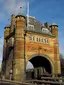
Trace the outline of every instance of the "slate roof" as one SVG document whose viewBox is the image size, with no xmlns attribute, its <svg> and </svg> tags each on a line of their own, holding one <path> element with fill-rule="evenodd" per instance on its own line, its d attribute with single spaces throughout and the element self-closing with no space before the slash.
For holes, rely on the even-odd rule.
<svg viewBox="0 0 64 85">
<path fill-rule="evenodd" d="M 51 26 L 46 27 L 48 26 L 45 26 L 45 24 L 40 23 L 35 17 L 29 16 L 29 25 L 33 25 L 34 26 L 34 30 L 33 30 L 29 28 L 29 30 L 25 25 L 25 29 L 23 30 L 26 30 L 30 32 L 39 33 L 47 35 L 54 37 L 56 36 L 52 35 L 52 34 L 49 28 Z M 27 17 L 28 16 L 25 16 L 20 13 L 15 17 L 22 16 L 26 19 L 26 21 L 27 21 Z M 47 30 L 48 30 L 48 32 L 46 31 L 42 31 L 42 28 L 46 29 Z M 8 25 L 4 28 L 9 27 L 9 29 L 11 25 Z M 58 26 L 57 25 L 53 23 L 52 25 Z M 26 22 L 26 24 L 28 23 Z M 47 22 L 46 24 L 48 24 Z"/>
<path fill-rule="evenodd" d="M 33 32 L 44 34 L 51 36 L 53 36 L 54 37 L 50 31 L 49 28 L 43 27 L 43 23 L 42 25 L 38 20 L 35 19 L 37 18 L 29 17 L 29 23 L 30 25 L 34 25 L 34 30 L 31 30 L 29 27 L 29 30 L 28 29 L 27 27 L 26 30 L 30 31 Z M 48 30 L 48 32 L 42 31 L 42 28 L 44 28 Z"/>
</svg>

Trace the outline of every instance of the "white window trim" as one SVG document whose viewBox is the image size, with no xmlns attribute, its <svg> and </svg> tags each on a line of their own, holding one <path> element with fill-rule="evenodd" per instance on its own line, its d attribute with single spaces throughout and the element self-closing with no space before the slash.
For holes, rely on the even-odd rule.
<svg viewBox="0 0 64 85">
<path fill-rule="evenodd" d="M 34 30 L 34 25 L 28 24 L 28 30 Z"/>
</svg>

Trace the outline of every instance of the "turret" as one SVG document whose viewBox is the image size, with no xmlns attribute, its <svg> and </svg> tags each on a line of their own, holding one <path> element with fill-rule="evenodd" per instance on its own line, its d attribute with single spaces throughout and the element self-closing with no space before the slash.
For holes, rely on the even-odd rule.
<svg viewBox="0 0 64 85">
<path fill-rule="evenodd" d="M 50 25 L 51 31 L 51 32 L 55 37 L 56 35 L 57 40 L 58 38 L 58 25 L 54 23 L 52 23 L 51 27 Z"/>
<path fill-rule="evenodd" d="M 10 33 L 10 25 L 7 25 L 4 29 L 4 42 L 3 53 L 4 51 L 3 56 L 4 57 L 6 57 L 6 38 Z"/>
<path fill-rule="evenodd" d="M 25 19 L 25 15 L 24 17 L 23 15 L 19 13 L 16 17 L 16 27 L 20 26 L 18 27 L 23 26 L 24 26 Z"/>
<path fill-rule="evenodd" d="M 22 37 L 23 31 L 24 33 L 25 23 L 25 16 L 21 15 L 23 14 L 18 14 L 16 17 L 16 28 L 15 33 L 15 37 Z"/>
<path fill-rule="evenodd" d="M 6 38 L 10 33 L 10 25 L 7 25 L 4 29 L 4 38 Z"/>
<path fill-rule="evenodd" d="M 14 73 L 13 78 L 16 80 L 23 80 L 24 78 L 24 36 L 22 35 L 24 35 L 25 21 L 25 16 L 21 15 L 23 14 L 18 14 L 16 17 L 16 22 L 15 35 L 15 42 L 14 47 L 15 45 L 14 50 L 14 55 L 15 59 L 14 62 L 16 62 L 14 66 L 14 68 L 13 75 Z M 18 73 L 16 73 L 16 69 L 18 69 Z M 22 68 L 21 66 L 22 64 Z M 19 63 L 19 61 L 20 61 L 20 62 Z M 22 76 L 19 76 L 20 75 Z"/>
<path fill-rule="evenodd" d="M 54 73 L 56 76 L 61 73 L 60 66 L 60 62 L 59 49 L 58 36 L 58 25 L 54 23 L 50 26 L 51 28 L 51 32 L 56 38 L 56 40 L 54 40 L 54 61 L 55 67 L 54 65 L 55 69 L 55 73 Z"/>
</svg>

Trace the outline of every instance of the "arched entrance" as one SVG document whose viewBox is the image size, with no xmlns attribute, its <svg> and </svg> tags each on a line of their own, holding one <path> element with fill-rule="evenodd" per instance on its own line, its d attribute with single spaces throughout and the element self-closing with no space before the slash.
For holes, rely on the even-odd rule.
<svg viewBox="0 0 64 85">
<path fill-rule="evenodd" d="M 48 59 L 43 56 L 36 56 L 34 57 L 33 57 L 29 60 L 32 64 L 34 67 L 34 69 L 30 70 L 32 75 L 31 77 L 34 78 L 32 79 L 37 78 L 43 76 L 43 74 L 44 74 L 51 75 L 52 73 L 52 67 L 51 63 Z M 44 76 L 45 76 L 46 75 L 44 75 Z"/>
</svg>

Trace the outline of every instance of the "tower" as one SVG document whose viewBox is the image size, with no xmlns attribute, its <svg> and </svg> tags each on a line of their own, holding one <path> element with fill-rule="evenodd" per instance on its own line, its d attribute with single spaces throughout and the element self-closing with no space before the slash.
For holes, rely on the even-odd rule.
<svg viewBox="0 0 64 85">
<path fill-rule="evenodd" d="M 58 25 L 54 23 L 52 23 L 51 27 L 50 25 L 51 29 L 51 33 L 55 36 L 56 36 L 57 41 L 58 39 Z"/>
<path fill-rule="evenodd" d="M 14 51 L 14 64 L 13 77 L 14 80 L 21 80 L 19 81 L 24 80 L 24 35 L 25 21 L 25 16 L 21 15 L 23 14 L 18 14 L 16 17 L 16 23 L 15 34 L 15 38 Z M 21 75 L 21 76 L 20 77 L 20 75 Z"/>
<path fill-rule="evenodd" d="M 3 54 L 2 67 L 2 74 L 5 75 L 6 65 L 6 45 L 7 41 L 6 40 L 7 36 L 9 36 L 10 32 L 10 25 L 7 25 L 4 29 L 4 41 L 3 50 Z"/>
<path fill-rule="evenodd" d="M 7 43 L 6 39 L 8 35 L 9 37 L 10 31 L 10 25 L 7 25 L 4 30 L 4 49 L 3 50 L 7 49 L 6 48 L 6 41 Z M 3 55 L 5 58 L 5 52 L 4 50 L 4 55 Z"/>
<path fill-rule="evenodd" d="M 55 71 L 55 75 L 58 75 L 58 73 L 61 73 L 60 66 L 60 58 L 59 49 L 58 36 L 58 25 L 54 23 L 52 23 L 51 27 L 50 25 L 51 29 L 51 33 L 55 36 L 54 45 L 54 58 L 55 64 L 54 62 L 55 69 L 54 67 Z"/>
<path fill-rule="evenodd" d="M 7 25 L 4 30 L 4 38 L 5 38 L 9 35 L 10 31 L 10 25 Z"/>
</svg>

